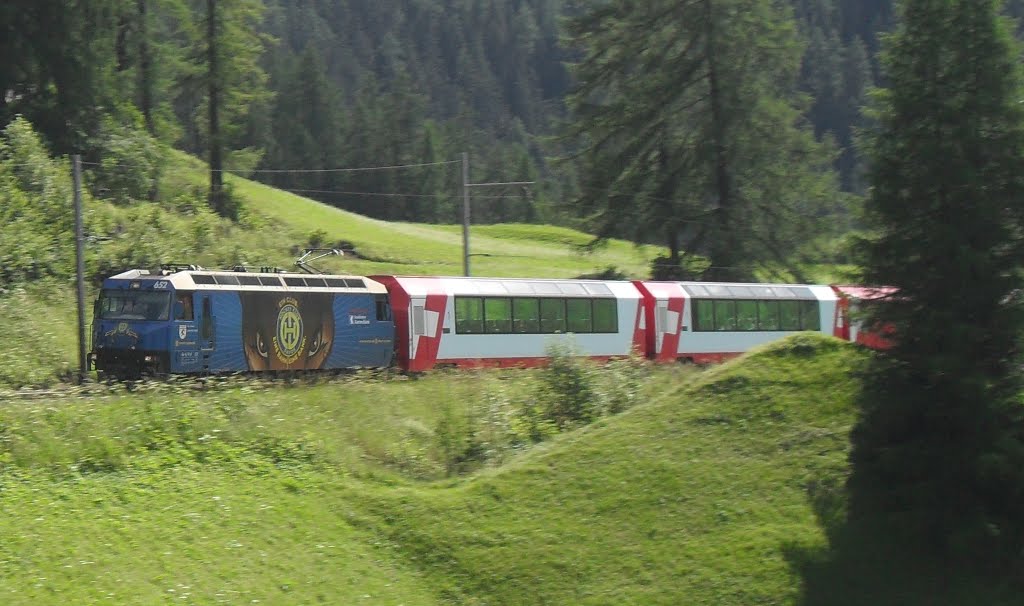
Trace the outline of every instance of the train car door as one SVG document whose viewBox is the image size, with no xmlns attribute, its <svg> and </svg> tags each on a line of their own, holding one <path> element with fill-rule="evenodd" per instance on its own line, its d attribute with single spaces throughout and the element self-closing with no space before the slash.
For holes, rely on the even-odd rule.
<svg viewBox="0 0 1024 606">
<path fill-rule="evenodd" d="M 665 344 L 664 339 L 669 322 L 668 317 L 668 300 L 659 299 L 655 301 L 655 339 L 654 344 L 656 356 L 661 353 Z"/>
<path fill-rule="evenodd" d="M 415 360 L 417 350 L 419 345 L 420 337 L 426 335 L 426 323 L 425 300 L 422 298 L 413 298 L 411 302 L 409 324 L 409 341 L 410 345 L 409 358 Z"/>
<path fill-rule="evenodd" d="M 199 334 L 199 344 L 202 354 L 204 370 L 209 370 L 209 359 L 211 354 L 215 348 L 216 325 L 212 297 L 208 294 L 203 294 L 200 298 L 200 303 L 198 312 Z"/>
</svg>

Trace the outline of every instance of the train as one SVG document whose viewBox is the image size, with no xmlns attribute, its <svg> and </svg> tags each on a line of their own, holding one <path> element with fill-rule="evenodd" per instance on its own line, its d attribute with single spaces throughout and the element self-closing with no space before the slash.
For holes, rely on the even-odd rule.
<svg viewBox="0 0 1024 606">
<path fill-rule="evenodd" d="M 349 275 L 239 267 L 212 271 L 196 265 L 165 265 L 156 270 L 132 269 L 105 279 L 94 305 L 89 368 L 110 379 L 133 379 L 147 376 L 390 368 L 416 373 L 444 367 L 531 367 L 545 364 L 555 344 L 598 361 L 638 354 L 655 362 L 714 363 L 736 356 L 756 346 L 802 331 L 813 331 L 874 347 L 885 347 L 885 336 L 861 328 L 854 312 L 863 301 L 880 296 L 879 291 L 858 286 L 609 280 Z"/>
</svg>

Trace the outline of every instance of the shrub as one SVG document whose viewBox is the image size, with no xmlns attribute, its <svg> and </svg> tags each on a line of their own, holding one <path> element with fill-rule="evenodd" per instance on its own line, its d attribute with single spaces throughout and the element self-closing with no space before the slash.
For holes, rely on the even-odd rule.
<svg viewBox="0 0 1024 606">
<path fill-rule="evenodd" d="M 104 123 L 97 151 L 100 157 L 100 166 L 88 172 L 94 196 L 109 199 L 119 204 L 127 204 L 135 200 L 154 199 L 162 168 L 166 160 L 166 153 L 157 140 L 140 128 L 119 124 L 109 118 Z"/>
</svg>

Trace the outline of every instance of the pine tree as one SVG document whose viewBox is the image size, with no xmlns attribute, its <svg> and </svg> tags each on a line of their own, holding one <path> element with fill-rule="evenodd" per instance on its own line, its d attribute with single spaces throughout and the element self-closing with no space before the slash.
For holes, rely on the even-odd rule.
<svg viewBox="0 0 1024 606">
<path fill-rule="evenodd" d="M 770 0 L 697 0 L 685 3 L 663 0 L 641 3 L 617 0 L 601 3 L 571 22 L 569 32 L 585 53 L 576 70 L 580 84 L 569 100 L 576 118 L 567 135 L 582 144 L 583 191 L 578 204 L 596 217 L 599 237 L 626 236 L 647 242 L 656 237 L 670 248 L 669 265 L 677 268 L 685 251 L 706 255 L 713 265 L 703 277 L 720 280 L 749 279 L 759 263 L 787 256 L 798 234 L 808 236 L 808 219 L 820 215 L 816 206 L 831 179 L 830 155 L 802 125 L 801 101 L 795 93 L 795 81 L 802 49 L 796 40 L 791 12 Z"/>
<path fill-rule="evenodd" d="M 905 0 L 899 30 L 887 42 L 883 57 L 884 77 L 891 87 L 877 92 L 874 116 L 877 124 L 866 141 L 871 189 L 865 208 L 878 237 L 864 244 L 865 281 L 893 287 L 896 291 L 873 308 L 871 319 L 894 330 L 895 347 L 874 362 L 865 384 L 861 417 L 853 433 L 851 508 L 853 518 L 882 516 L 926 547 L 943 547 L 967 559 L 986 562 L 1022 557 L 1024 521 L 1019 510 L 1024 494 L 1024 413 L 1019 402 L 1019 341 L 1024 325 L 1020 291 L 1024 252 L 1024 114 L 1018 53 L 996 0 Z"/>
<path fill-rule="evenodd" d="M 271 100 L 272 94 L 266 87 L 267 76 L 258 63 L 266 40 L 258 31 L 264 8 L 261 0 L 204 0 L 196 9 L 203 33 L 193 60 L 199 71 L 183 82 L 182 100 L 183 119 L 190 127 L 195 140 L 202 133 L 206 141 L 194 141 L 189 151 L 207 153 L 210 166 L 209 204 L 219 215 L 230 216 L 234 213 L 224 189 L 224 159 L 226 151 L 243 147 L 259 136 L 245 132 L 249 116 Z"/>
</svg>

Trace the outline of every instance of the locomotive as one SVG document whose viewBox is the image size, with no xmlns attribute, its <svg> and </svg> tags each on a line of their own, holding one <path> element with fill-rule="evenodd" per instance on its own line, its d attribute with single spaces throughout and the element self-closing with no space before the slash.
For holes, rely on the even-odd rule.
<svg viewBox="0 0 1024 606">
<path fill-rule="evenodd" d="M 133 269 L 106 279 L 95 305 L 89 366 L 106 377 L 131 379 L 146 375 L 325 370 L 396 367 L 416 373 L 439 367 L 493 367 L 544 365 L 552 345 L 561 344 L 581 355 L 601 360 L 638 354 L 655 361 L 717 362 L 742 353 L 753 347 L 800 331 L 814 331 L 877 347 L 885 343 L 850 321 L 854 307 L 873 292 L 863 288 L 821 285 L 403 276 L 386 275 L 352 276 L 312 272 L 300 262 L 306 273 L 282 271 L 276 268 L 209 270 L 193 265 L 166 265 L 155 271 Z"/>
</svg>

